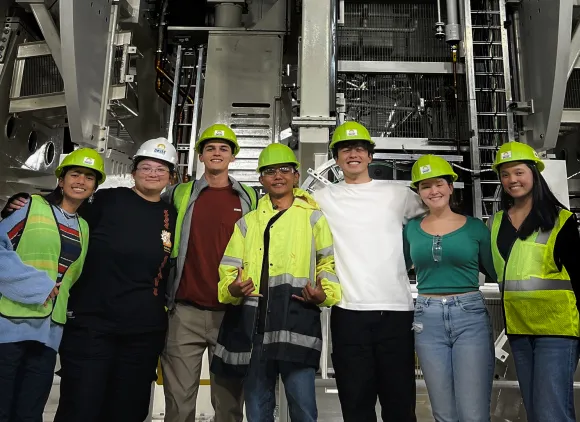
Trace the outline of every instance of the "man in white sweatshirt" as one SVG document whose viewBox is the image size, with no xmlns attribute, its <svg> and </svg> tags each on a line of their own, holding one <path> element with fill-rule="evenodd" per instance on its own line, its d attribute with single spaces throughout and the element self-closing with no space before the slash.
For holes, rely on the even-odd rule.
<svg viewBox="0 0 580 422">
<path fill-rule="evenodd" d="M 334 239 L 336 271 L 342 285 L 342 301 L 332 309 L 331 328 L 333 351 L 332 358 L 344 422 L 376 422 L 376 400 L 380 400 L 382 421 L 416 422 L 415 407 L 416 403 L 414 337 L 412 329 L 414 306 L 403 253 L 402 229 L 408 220 L 425 212 L 420 198 L 406 186 L 387 181 L 371 180 L 368 171 L 375 145 L 365 127 L 355 122 L 346 122 L 335 130 L 330 146 L 334 157 L 344 174 L 344 181 L 315 192 L 314 196 L 329 222 Z"/>
</svg>

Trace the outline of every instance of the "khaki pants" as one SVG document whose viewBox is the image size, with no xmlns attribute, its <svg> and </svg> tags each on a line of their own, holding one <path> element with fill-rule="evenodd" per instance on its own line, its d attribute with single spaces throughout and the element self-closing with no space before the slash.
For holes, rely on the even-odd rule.
<svg viewBox="0 0 580 422">
<path fill-rule="evenodd" d="M 207 347 L 210 364 L 214 352 L 221 323 L 224 315 L 224 311 L 208 311 L 198 309 L 192 306 L 177 304 L 175 310 L 170 313 L 166 347 L 161 357 L 166 405 L 164 422 L 194 422 L 196 414 L 196 403 L 200 380 L 203 355 Z M 215 422 L 243 422 L 243 399 L 242 380 L 219 377 L 210 373 L 211 402 L 215 412 Z"/>
</svg>

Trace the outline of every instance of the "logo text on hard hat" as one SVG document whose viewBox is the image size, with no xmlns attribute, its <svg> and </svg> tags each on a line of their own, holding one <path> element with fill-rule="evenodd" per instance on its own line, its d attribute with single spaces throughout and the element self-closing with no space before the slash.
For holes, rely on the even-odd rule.
<svg viewBox="0 0 580 422">
<path fill-rule="evenodd" d="M 420 167 L 420 173 L 423 175 L 429 173 L 431 173 L 432 170 L 430 165 L 425 165 Z"/>
<path fill-rule="evenodd" d="M 501 152 L 501 158 L 502 160 L 509 159 L 512 157 L 512 153 L 511 151 Z"/>
<path fill-rule="evenodd" d="M 83 163 L 87 165 L 94 165 L 95 161 L 93 158 L 88 157 L 84 157 L 83 159 Z"/>
<path fill-rule="evenodd" d="M 357 136 L 358 136 L 358 130 L 356 129 L 350 129 L 346 130 L 346 135 L 350 137 Z"/>
<path fill-rule="evenodd" d="M 166 149 L 165 145 L 160 143 L 161 144 L 156 144 L 158 145 L 154 148 L 153 152 L 161 155 L 165 155 L 166 151 Z"/>
<path fill-rule="evenodd" d="M 214 136 L 225 136 L 225 132 L 222 130 L 215 130 L 214 132 Z"/>
</svg>

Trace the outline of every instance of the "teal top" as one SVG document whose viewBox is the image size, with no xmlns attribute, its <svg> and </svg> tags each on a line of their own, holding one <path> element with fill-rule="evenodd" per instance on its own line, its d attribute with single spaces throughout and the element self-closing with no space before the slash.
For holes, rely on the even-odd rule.
<svg viewBox="0 0 580 422">
<path fill-rule="evenodd" d="M 404 246 L 405 258 L 408 269 L 414 264 L 417 280 L 417 289 L 420 294 L 463 293 L 478 290 L 479 286 L 479 272 L 486 274 L 495 281 L 497 279 L 493 264 L 491 249 L 491 235 L 489 229 L 481 220 L 468 216 L 465 224 L 453 232 L 437 237 L 427 233 L 420 227 L 424 215 L 409 221 L 404 230 Z"/>
</svg>

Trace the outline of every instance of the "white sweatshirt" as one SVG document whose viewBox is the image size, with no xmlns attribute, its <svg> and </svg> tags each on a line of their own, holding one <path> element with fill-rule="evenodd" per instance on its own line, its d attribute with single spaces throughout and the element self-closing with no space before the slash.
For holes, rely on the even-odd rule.
<svg viewBox="0 0 580 422">
<path fill-rule="evenodd" d="M 314 196 L 328 220 L 334 238 L 335 260 L 336 270 L 342 289 L 342 300 L 337 306 L 351 310 L 379 310 L 408 311 L 413 310 L 413 301 L 403 253 L 403 226 L 408 220 L 424 213 L 425 210 L 419 196 L 406 186 L 388 181 L 374 180 L 363 184 L 347 184 L 343 182 L 315 191 Z"/>
</svg>

